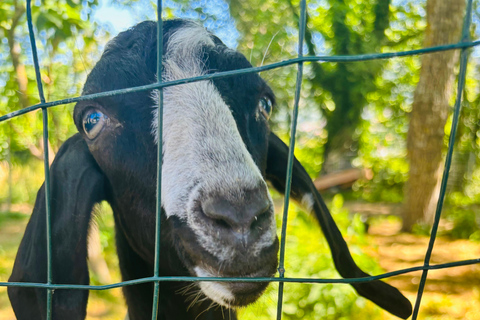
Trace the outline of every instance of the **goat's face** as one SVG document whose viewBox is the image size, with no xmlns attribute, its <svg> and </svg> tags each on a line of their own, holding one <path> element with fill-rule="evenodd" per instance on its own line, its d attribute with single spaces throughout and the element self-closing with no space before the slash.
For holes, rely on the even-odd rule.
<svg viewBox="0 0 480 320">
<path fill-rule="evenodd" d="M 250 74 L 209 81 L 204 81 L 164 88 L 162 192 L 162 207 L 169 222 L 172 243 L 183 263 L 193 276 L 232 276 L 261 277 L 273 275 L 276 269 L 278 245 L 272 202 L 264 179 L 267 153 L 268 120 L 274 100 L 271 90 L 257 74 Z M 156 191 L 157 115 L 158 92 L 142 92 L 77 103 L 74 114 L 75 123 L 87 142 L 91 152 L 110 183 L 113 206 L 120 208 L 120 229 L 127 233 L 132 228 L 146 228 L 127 236 L 132 247 L 141 257 L 153 258 L 155 197 Z M 156 81 L 156 24 L 147 22 L 121 34 L 109 43 L 104 54 L 89 76 L 84 89 L 85 94 L 148 84 Z M 171 21 L 165 23 L 165 49 L 162 78 L 166 81 L 191 77 L 213 72 L 250 67 L 244 56 L 228 48 L 201 27 L 190 22 Z M 202 282 L 200 286 L 204 294 L 219 304 L 227 306 L 239 306 L 254 302 L 266 287 L 266 283 L 224 283 Z"/>
</svg>

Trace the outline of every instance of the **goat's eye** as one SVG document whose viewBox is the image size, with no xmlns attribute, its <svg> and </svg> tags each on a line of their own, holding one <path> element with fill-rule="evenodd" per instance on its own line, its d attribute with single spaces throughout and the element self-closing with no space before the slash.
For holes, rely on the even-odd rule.
<svg viewBox="0 0 480 320">
<path fill-rule="evenodd" d="M 88 111 L 85 115 L 83 119 L 83 128 L 85 133 L 89 139 L 94 139 L 102 130 L 109 118 L 101 112 L 97 110 L 93 109 L 93 110 Z"/>
<path fill-rule="evenodd" d="M 264 97 L 259 100 L 258 107 L 260 111 L 267 120 L 270 118 L 273 109 L 273 105 L 272 101 L 268 98 L 266 97 Z"/>
</svg>

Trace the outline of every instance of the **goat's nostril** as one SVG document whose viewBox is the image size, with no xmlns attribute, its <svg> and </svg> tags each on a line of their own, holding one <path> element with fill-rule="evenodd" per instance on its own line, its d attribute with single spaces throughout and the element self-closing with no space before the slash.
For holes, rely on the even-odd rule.
<svg viewBox="0 0 480 320">
<path fill-rule="evenodd" d="M 251 197 L 246 200 L 233 202 L 219 197 L 211 197 L 206 199 L 201 205 L 204 215 L 213 221 L 220 227 L 229 229 L 235 233 L 241 238 L 248 235 L 250 231 L 256 230 L 258 229 L 262 233 L 262 226 L 266 220 L 268 220 L 271 214 L 271 204 L 268 198 L 257 196 L 253 198 Z"/>
<path fill-rule="evenodd" d="M 232 222 L 227 220 L 223 218 L 213 218 L 213 219 L 217 225 L 224 228 L 231 229 L 232 227 Z M 208 213 L 207 216 L 209 216 Z"/>
<path fill-rule="evenodd" d="M 207 217 L 211 219 L 219 226 L 226 228 L 237 228 L 237 222 L 235 218 L 235 211 L 228 202 L 223 199 L 210 198 L 202 203 L 202 208 L 204 213 Z"/>
<path fill-rule="evenodd" d="M 269 203 L 268 206 L 264 207 L 263 209 L 259 210 L 257 216 L 256 214 L 250 224 L 250 229 L 252 230 L 257 228 L 262 231 L 262 225 L 263 225 L 265 221 L 269 219 L 271 214 L 272 214 L 271 206 Z"/>
</svg>

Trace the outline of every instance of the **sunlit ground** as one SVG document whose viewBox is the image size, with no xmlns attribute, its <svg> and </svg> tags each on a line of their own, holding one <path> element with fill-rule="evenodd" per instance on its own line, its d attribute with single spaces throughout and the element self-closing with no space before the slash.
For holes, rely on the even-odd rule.
<svg viewBox="0 0 480 320">
<path fill-rule="evenodd" d="M 400 221 L 396 218 L 381 218 L 373 220 L 368 235 L 360 237 L 351 229 L 342 230 L 358 263 L 372 273 L 377 273 L 415 266 L 422 264 L 429 237 L 399 233 Z M 285 284 L 284 313 L 283 319 L 397 319 L 363 298 L 357 298 L 353 290 L 347 285 L 335 285 Z M 430 272 L 421 308 L 419 319 L 480 319 L 480 266 L 474 265 Z M 323 237 L 311 219 L 302 212 L 291 210 L 287 240 L 287 276 L 292 277 L 338 277 L 333 269 Z M 28 214 L 8 213 L 0 213 L 0 281 L 6 281 L 12 268 L 16 251 L 28 219 Z M 126 313 L 126 309 L 120 288 L 114 290 L 91 292 L 88 307 L 88 319 L 123 319 Z M 480 256 L 480 248 L 476 242 L 438 237 L 432 257 L 432 264 L 475 258 Z M 255 305 L 240 311 L 240 319 L 275 319 L 278 285 L 273 284 Z M 113 283 L 120 280 L 116 257 L 110 243 L 113 222 L 108 213 L 101 217 L 101 242 L 108 247 L 104 252 Z M 414 303 L 421 273 L 418 272 L 389 279 L 388 282 L 397 287 Z M 5 320 L 15 319 L 7 297 L 6 288 L 0 288 L 0 319 Z M 94 274 L 91 282 L 98 284 Z M 341 225 L 345 224 L 341 215 L 339 220 Z"/>
</svg>

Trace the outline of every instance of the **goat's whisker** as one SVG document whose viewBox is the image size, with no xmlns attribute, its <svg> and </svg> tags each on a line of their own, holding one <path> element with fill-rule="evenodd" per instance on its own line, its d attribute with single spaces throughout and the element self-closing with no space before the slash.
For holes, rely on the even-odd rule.
<svg viewBox="0 0 480 320">
<path fill-rule="evenodd" d="M 261 66 L 263 66 L 263 64 L 269 49 L 273 41 L 276 36 L 280 31 L 277 31 L 272 37 L 272 38 L 269 43 L 264 53 L 264 55 L 262 59 L 260 67 Z"/>
</svg>

